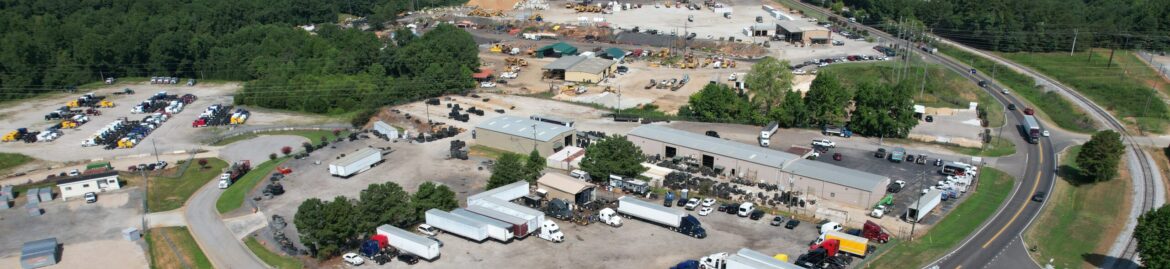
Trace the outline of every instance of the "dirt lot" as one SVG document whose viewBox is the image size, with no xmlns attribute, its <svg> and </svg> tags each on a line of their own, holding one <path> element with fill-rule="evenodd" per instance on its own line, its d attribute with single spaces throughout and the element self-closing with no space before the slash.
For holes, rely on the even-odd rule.
<svg viewBox="0 0 1170 269">
<path fill-rule="evenodd" d="M 208 128 L 192 129 L 190 125 L 207 106 L 217 103 L 230 104 L 232 100 L 231 94 L 239 89 L 239 83 L 200 83 L 193 87 L 174 85 L 151 85 L 147 83 L 134 83 L 130 84 L 120 84 L 98 89 L 92 91 L 114 102 L 117 106 L 113 108 L 100 109 L 103 115 L 91 117 L 90 121 L 76 129 L 65 130 L 62 136 L 53 142 L 28 144 L 20 142 L 0 143 L 0 151 L 21 153 L 40 159 L 53 162 L 62 162 L 152 153 L 151 140 L 155 142 L 159 153 L 197 148 L 201 147 L 199 142 L 223 128 Z M 166 91 L 170 94 L 195 94 L 199 99 L 174 116 L 151 134 L 137 147 L 130 149 L 104 150 L 100 147 L 80 147 L 81 142 L 109 123 L 123 116 L 133 120 L 142 118 L 146 114 L 131 114 L 130 109 L 139 102 L 145 100 L 158 91 Z M 8 116 L 0 118 L 0 126 L 6 126 L 10 128 L 25 127 L 31 130 L 43 130 L 57 122 L 44 121 L 44 115 L 52 110 L 64 105 L 68 101 L 79 97 L 82 93 L 60 94 L 20 102 L 0 109 L 0 114 Z M 260 110 L 253 113 L 247 125 L 293 125 L 319 122 L 323 118 L 296 114 L 276 113 Z M 133 95 L 113 95 L 112 93 L 129 87 L 138 93 Z"/>
<path fill-rule="evenodd" d="M 19 196 L 17 207 L 0 211 L 0 230 L 5 231 L 4 240 L 0 240 L 0 267 L 17 269 L 22 243 L 54 236 L 64 247 L 58 267 L 67 268 L 146 268 L 146 258 L 142 241 L 127 241 L 122 239 L 121 230 L 130 227 L 142 228 L 142 192 L 136 187 L 99 194 L 98 202 L 94 204 L 86 204 L 80 198 L 62 202 L 58 196 L 54 201 L 40 204 L 46 214 L 39 216 L 28 216 L 23 206 L 25 200 Z"/>
</svg>

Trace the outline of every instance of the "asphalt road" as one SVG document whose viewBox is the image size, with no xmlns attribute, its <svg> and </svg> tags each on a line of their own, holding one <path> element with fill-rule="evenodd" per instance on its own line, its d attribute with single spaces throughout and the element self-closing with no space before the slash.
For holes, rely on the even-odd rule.
<svg viewBox="0 0 1170 269">
<path fill-rule="evenodd" d="M 1043 207 L 1044 202 L 1032 202 L 1031 197 L 1038 191 L 1050 192 L 1054 182 L 1056 158 L 1053 145 L 1048 137 L 1042 137 L 1037 145 L 1023 142 L 1018 131 L 1014 135 L 1009 132 L 1002 135 L 1018 144 L 1017 149 L 1026 149 L 1027 155 L 1024 176 L 1018 183 L 1005 205 L 989 220 L 985 221 L 981 228 L 969 236 L 959 247 L 931 265 L 940 268 L 985 268 L 1010 246 L 1014 241 L 1018 246 L 1017 238 L 1027 227 Z M 949 58 L 927 53 L 918 53 L 926 58 L 940 63 L 974 82 L 984 80 L 993 81 L 979 73 L 972 74 L 969 67 Z M 1013 96 L 1001 93 L 999 87 L 992 83 L 988 90 L 1002 105 L 1014 104 L 1018 107 L 1028 107 Z M 1005 127 L 1010 130 L 1024 120 L 1020 110 L 1009 111 Z M 859 24 L 854 24 L 885 40 L 898 42 L 898 39 L 877 29 Z M 1025 252 L 1007 251 L 1012 260 L 1030 260 Z M 1013 264 L 1007 268 L 1038 268 L 1034 262 L 1033 263 Z M 799 3 L 826 14 L 831 14 L 820 7 Z"/>
<path fill-rule="evenodd" d="M 218 180 L 212 180 L 191 197 L 185 208 L 185 214 L 190 231 L 215 268 L 270 268 L 260 260 L 239 240 L 233 234 L 226 226 L 215 208 L 216 201 L 223 192 L 217 188 Z"/>
</svg>

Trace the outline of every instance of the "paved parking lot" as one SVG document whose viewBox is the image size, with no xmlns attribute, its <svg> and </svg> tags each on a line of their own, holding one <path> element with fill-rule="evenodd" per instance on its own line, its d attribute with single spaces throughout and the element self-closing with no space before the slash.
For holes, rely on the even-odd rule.
<svg viewBox="0 0 1170 269">
<path fill-rule="evenodd" d="M 30 216 L 25 212 L 23 193 L 19 197 L 17 207 L 0 210 L 0 231 L 4 231 L 3 240 L 0 240 L 0 268 L 17 268 L 22 245 L 26 242 L 55 236 L 59 242 L 64 245 L 61 263 L 63 268 L 138 268 L 146 266 L 146 257 L 142 247 L 143 241 L 127 241 L 122 238 L 121 230 L 129 227 L 142 228 L 142 204 L 143 194 L 139 188 L 134 187 L 112 192 L 101 193 L 97 203 L 87 205 L 81 198 L 63 202 L 58 196 L 54 201 L 40 204 L 46 214 L 39 216 Z"/>
</svg>

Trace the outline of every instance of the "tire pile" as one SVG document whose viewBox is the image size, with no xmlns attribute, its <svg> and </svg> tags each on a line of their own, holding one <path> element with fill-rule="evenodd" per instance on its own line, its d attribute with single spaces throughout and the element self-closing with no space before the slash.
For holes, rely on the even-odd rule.
<svg viewBox="0 0 1170 269">
<path fill-rule="evenodd" d="M 288 238 L 283 231 L 287 227 L 287 223 L 283 217 L 279 215 L 273 215 L 272 219 L 269 223 L 269 227 L 272 232 L 273 240 L 279 244 L 281 250 L 290 255 L 295 256 L 306 255 L 308 252 L 302 249 L 297 248 Z"/>
</svg>

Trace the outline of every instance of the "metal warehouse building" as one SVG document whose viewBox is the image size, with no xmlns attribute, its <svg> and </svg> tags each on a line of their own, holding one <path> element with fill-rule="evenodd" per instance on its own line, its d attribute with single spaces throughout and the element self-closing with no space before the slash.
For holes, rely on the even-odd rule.
<svg viewBox="0 0 1170 269">
<path fill-rule="evenodd" d="M 702 166 L 711 168 L 723 175 L 733 175 L 749 179 L 778 184 L 783 190 L 797 191 L 825 199 L 862 208 L 867 208 L 877 203 L 885 194 L 885 187 L 891 182 L 888 177 L 841 167 L 822 162 L 803 159 L 799 156 L 789 153 L 721 139 L 655 125 L 643 125 L 632 130 L 627 137 L 631 142 L 640 147 L 644 154 L 661 156 L 665 158 L 684 157 L 691 157 L 699 161 Z"/>
<path fill-rule="evenodd" d="M 476 126 L 473 137 L 479 145 L 500 149 L 522 154 L 528 154 L 536 147 L 542 157 L 546 157 L 574 142 L 575 128 L 506 115 L 490 119 Z"/>
<path fill-rule="evenodd" d="M 831 32 L 827 28 L 816 25 L 812 23 L 798 20 L 784 20 L 776 23 L 777 35 L 781 35 L 786 42 L 799 42 L 807 45 L 812 44 L 828 44 L 831 38 Z"/>
<path fill-rule="evenodd" d="M 547 74 L 548 77 L 559 78 L 563 78 L 565 81 L 593 83 L 600 82 L 611 74 L 616 70 L 617 61 L 613 60 L 599 58 L 579 56 L 564 56 L 557 60 L 548 64 L 542 68 Z"/>
</svg>

